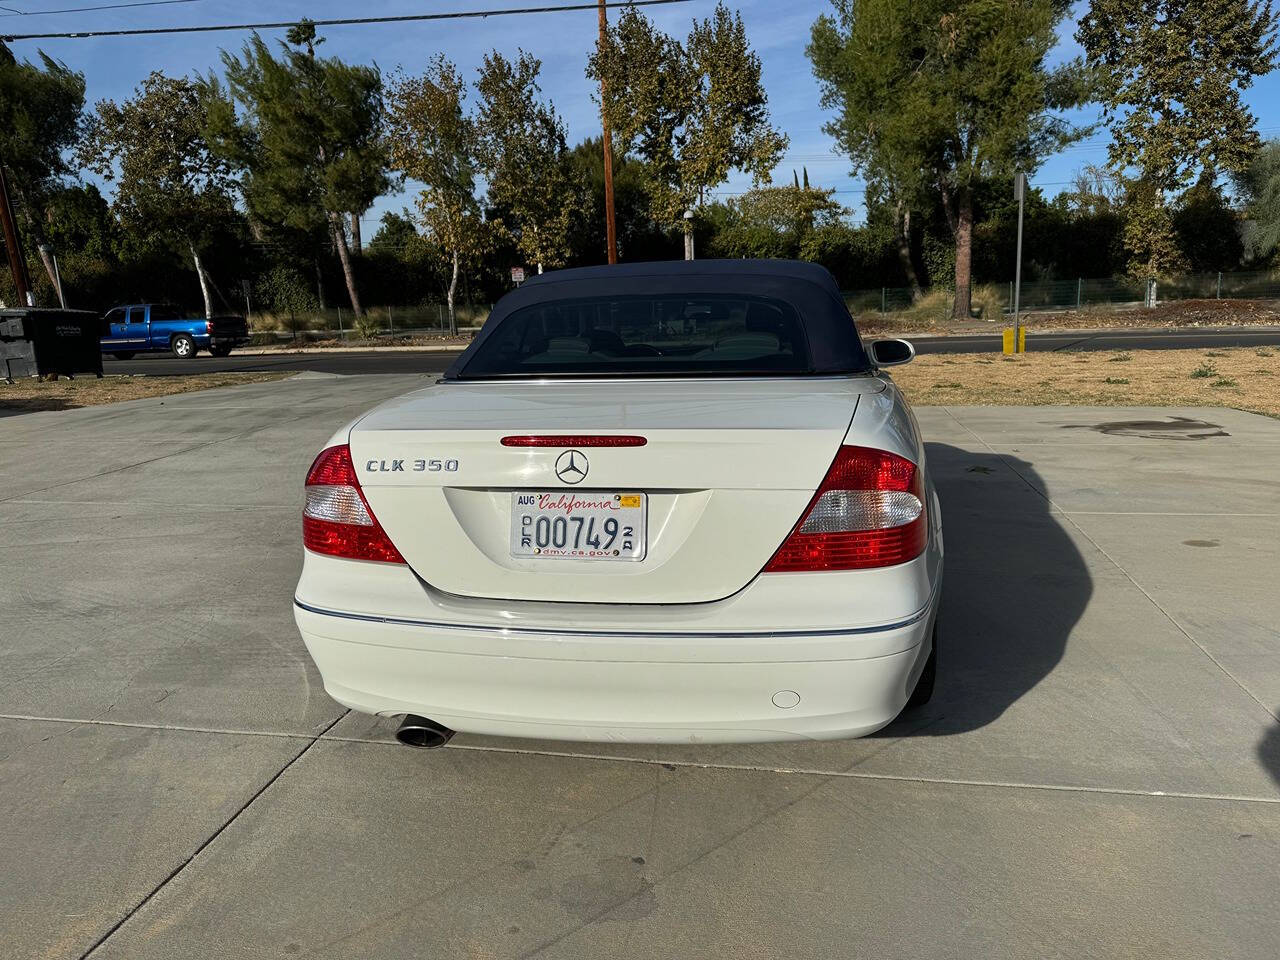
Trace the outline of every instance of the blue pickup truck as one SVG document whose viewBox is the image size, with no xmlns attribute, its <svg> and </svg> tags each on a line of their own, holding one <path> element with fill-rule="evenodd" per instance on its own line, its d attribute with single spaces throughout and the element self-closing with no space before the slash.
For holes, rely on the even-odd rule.
<svg viewBox="0 0 1280 960">
<path fill-rule="evenodd" d="M 201 349 L 217 357 L 226 357 L 234 347 L 245 345 L 250 341 L 245 317 L 231 315 L 193 318 L 176 307 L 166 304 L 132 304 L 115 307 L 106 313 L 103 322 L 105 335 L 101 340 L 102 352 L 120 359 L 129 359 L 139 352 L 168 352 L 181 359 L 194 358 Z"/>
</svg>

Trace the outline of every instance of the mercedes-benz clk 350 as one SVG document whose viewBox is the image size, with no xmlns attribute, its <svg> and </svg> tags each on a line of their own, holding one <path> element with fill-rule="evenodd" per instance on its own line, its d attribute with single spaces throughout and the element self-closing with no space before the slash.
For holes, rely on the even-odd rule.
<svg viewBox="0 0 1280 960">
<path fill-rule="evenodd" d="M 475 339 L 438 381 L 379 406 L 337 432 L 313 462 L 305 481 L 304 564 L 294 603 L 297 625 L 331 696 L 354 710 L 401 719 L 400 740 L 423 747 L 443 744 L 454 732 L 586 741 L 719 742 L 849 738 L 871 733 L 932 694 L 943 549 L 940 512 L 915 416 L 883 368 L 914 356 L 909 342 L 882 339 L 865 348 L 832 276 L 819 266 L 783 261 L 692 261 L 564 270 L 535 277 L 500 301 Z"/>
</svg>

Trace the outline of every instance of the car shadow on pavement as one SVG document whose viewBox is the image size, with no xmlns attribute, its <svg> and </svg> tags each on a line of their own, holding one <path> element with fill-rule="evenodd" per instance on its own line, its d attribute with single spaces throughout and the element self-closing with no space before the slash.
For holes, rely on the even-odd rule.
<svg viewBox="0 0 1280 960">
<path fill-rule="evenodd" d="M 1273 724 L 1258 744 L 1257 751 L 1259 762 L 1280 788 L 1280 724 Z"/>
<path fill-rule="evenodd" d="M 926 444 L 930 473 L 937 488 L 944 523 L 945 567 L 939 626 L 937 686 L 930 704 L 907 711 L 877 735 L 882 737 L 941 736 L 976 730 L 994 721 L 1052 672 L 1063 656 L 1070 635 L 1093 595 L 1093 581 L 1082 554 L 1043 494 L 1046 486 L 1031 463 L 1013 456 L 971 451 L 940 443 Z"/>
</svg>

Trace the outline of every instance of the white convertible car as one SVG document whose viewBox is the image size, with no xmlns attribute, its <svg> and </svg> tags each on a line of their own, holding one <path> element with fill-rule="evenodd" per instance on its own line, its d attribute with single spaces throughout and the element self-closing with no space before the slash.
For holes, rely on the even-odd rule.
<svg viewBox="0 0 1280 960">
<path fill-rule="evenodd" d="M 881 368 L 914 356 L 903 340 L 876 341 L 867 353 L 830 273 L 814 265 L 783 261 L 696 261 L 564 270 L 535 278 L 501 300 L 475 340 L 438 382 L 381 405 L 335 434 L 306 477 L 304 567 L 295 595 L 296 622 L 331 696 L 357 711 L 404 718 L 397 736 L 413 746 L 440 746 L 455 732 L 593 741 L 716 742 L 848 738 L 872 733 L 932 694 L 943 551 L 940 513 L 917 424 L 902 395 Z"/>
</svg>

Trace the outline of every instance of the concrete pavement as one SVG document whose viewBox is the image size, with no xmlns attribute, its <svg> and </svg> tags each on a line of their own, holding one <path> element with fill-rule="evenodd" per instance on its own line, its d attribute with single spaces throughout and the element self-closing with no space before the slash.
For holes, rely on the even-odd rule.
<svg viewBox="0 0 1280 960">
<path fill-rule="evenodd" d="M 288 603 L 300 561 L 300 477 L 334 428 L 375 402 L 422 383 L 422 376 L 312 376 L 90 409 L 0 418 L 0 957 L 763 957 L 1273 957 L 1280 938 L 1280 597 L 1271 586 L 1280 567 L 1280 422 L 1232 411 L 1104 408 L 919 408 L 944 509 L 948 552 L 939 687 L 934 703 L 863 741 L 728 747 L 551 744 L 458 736 L 447 750 L 422 754 L 393 744 L 390 722 L 348 713 L 327 697 L 294 629 Z"/>
</svg>

